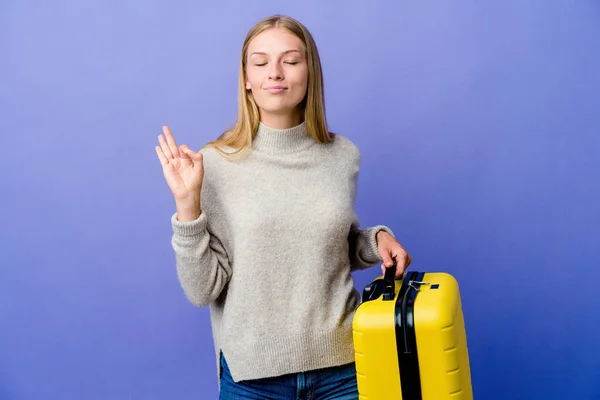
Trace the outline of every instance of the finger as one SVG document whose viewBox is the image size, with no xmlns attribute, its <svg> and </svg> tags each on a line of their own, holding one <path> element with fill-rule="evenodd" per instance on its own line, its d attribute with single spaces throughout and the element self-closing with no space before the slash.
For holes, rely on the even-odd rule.
<svg viewBox="0 0 600 400">
<path fill-rule="evenodd" d="M 408 267 L 412 261 L 412 259 L 408 253 L 404 252 L 397 256 L 398 262 L 402 262 L 405 267 Z"/>
<path fill-rule="evenodd" d="M 404 275 L 406 268 L 402 267 L 399 265 L 398 264 L 395 275 L 396 279 L 399 279 Z"/>
<path fill-rule="evenodd" d="M 400 266 L 404 267 L 406 264 L 406 255 L 401 253 L 399 254 L 395 254 L 393 257 L 395 263 Z"/>
<path fill-rule="evenodd" d="M 203 157 L 202 153 L 193 151 L 186 146 L 185 150 L 184 150 L 187 155 L 196 163 L 202 163 L 203 159 Z"/>
<path fill-rule="evenodd" d="M 174 158 L 173 154 L 170 149 L 163 135 L 162 134 L 158 136 L 158 138 L 160 145 L 162 151 L 165 156 L 166 157 L 171 160 Z"/>
<path fill-rule="evenodd" d="M 187 145 L 184 144 L 179 147 L 180 157 L 182 161 L 183 165 L 190 165 L 192 164 L 192 160 L 189 154 L 186 150 L 187 149 Z"/>
<path fill-rule="evenodd" d="M 203 154 L 199 152 L 192 152 L 192 158 L 198 163 L 203 163 Z"/>
<path fill-rule="evenodd" d="M 166 140 L 172 152 L 175 157 L 180 157 L 180 156 L 176 142 L 172 133 L 169 127 L 164 125 L 163 129 L 164 135 L 165 133 Z"/>
<path fill-rule="evenodd" d="M 162 166 L 165 166 L 169 164 L 169 162 L 167 158 L 164 154 L 160 146 L 155 146 L 155 149 L 158 156 L 160 162 Z"/>
<path fill-rule="evenodd" d="M 382 255 L 382 265 L 381 263 L 382 274 L 384 274 L 385 276 L 386 269 L 391 267 L 394 265 L 392 259 L 390 255 L 387 252 Z"/>
<path fill-rule="evenodd" d="M 395 255 L 395 260 L 397 267 L 396 275 L 398 276 L 404 274 L 405 271 L 408 266 L 407 260 L 405 255 Z"/>
<path fill-rule="evenodd" d="M 386 251 L 383 255 L 382 258 L 382 262 L 383 264 L 386 268 L 391 267 L 394 263 L 392 258 L 390 254 Z"/>
</svg>

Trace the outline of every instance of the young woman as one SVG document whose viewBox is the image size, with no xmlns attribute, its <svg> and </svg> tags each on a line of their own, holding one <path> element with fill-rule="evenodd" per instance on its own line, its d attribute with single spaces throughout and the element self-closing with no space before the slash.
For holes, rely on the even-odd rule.
<svg viewBox="0 0 600 400">
<path fill-rule="evenodd" d="M 171 219 L 178 277 L 188 300 L 199 306 L 210 305 L 214 342 L 219 370 L 220 399 L 357 399 L 352 331 L 352 317 L 360 301 L 360 294 L 354 287 L 351 271 L 372 267 L 383 260 L 382 271 L 396 263 L 399 278 L 410 262 L 409 256 L 387 227 L 382 225 L 361 229 L 354 208 L 360 152 L 348 138 L 328 132 L 325 115 L 321 65 L 316 45 L 311 35 L 301 23 L 289 17 L 273 16 L 259 22 L 250 30 L 243 45 L 239 77 L 239 111 L 236 125 L 196 153 L 186 145 L 178 146 L 168 127 L 164 127 L 156 151 L 163 168 L 164 176 L 174 196 L 176 210 Z"/>
</svg>

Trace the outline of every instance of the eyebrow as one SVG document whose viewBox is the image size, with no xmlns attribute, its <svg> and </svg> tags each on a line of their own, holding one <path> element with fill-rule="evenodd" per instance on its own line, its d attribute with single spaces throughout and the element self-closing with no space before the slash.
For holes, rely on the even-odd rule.
<svg viewBox="0 0 600 400">
<path fill-rule="evenodd" d="M 294 52 L 296 52 L 302 54 L 302 52 L 298 50 L 294 49 L 292 49 L 284 52 L 283 54 L 288 54 Z M 264 52 L 254 52 L 250 54 L 250 56 L 255 55 L 266 55 L 266 53 Z"/>
</svg>

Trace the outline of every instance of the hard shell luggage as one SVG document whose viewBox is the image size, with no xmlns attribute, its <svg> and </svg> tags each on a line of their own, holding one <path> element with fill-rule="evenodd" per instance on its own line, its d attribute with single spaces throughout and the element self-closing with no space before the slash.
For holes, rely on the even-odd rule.
<svg viewBox="0 0 600 400">
<path fill-rule="evenodd" d="M 364 288 L 361 302 L 353 318 L 353 334 L 359 399 L 364 400 L 450 400 L 472 400 L 471 375 L 462 307 L 458 283 L 452 275 L 442 272 L 409 272 L 401 279 L 394 279 L 395 267 L 387 269 L 384 278 L 379 277 Z"/>
</svg>

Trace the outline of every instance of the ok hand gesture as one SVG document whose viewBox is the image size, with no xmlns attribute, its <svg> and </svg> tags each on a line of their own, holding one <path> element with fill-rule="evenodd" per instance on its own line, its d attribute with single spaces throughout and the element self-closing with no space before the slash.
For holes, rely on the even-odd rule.
<svg viewBox="0 0 600 400">
<path fill-rule="evenodd" d="M 200 196 L 204 172 L 203 163 L 203 157 L 201 153 L 193 151 L 185 144 L 178 147 L 172 133 L 168 127 L 163 127 L 164 137 L 162 134 L 158 136 L 160 146 L 156 146 L 156 152 L 163 168 L 164 177 L 176 200 L 182 200 Z"/>
</svg>

